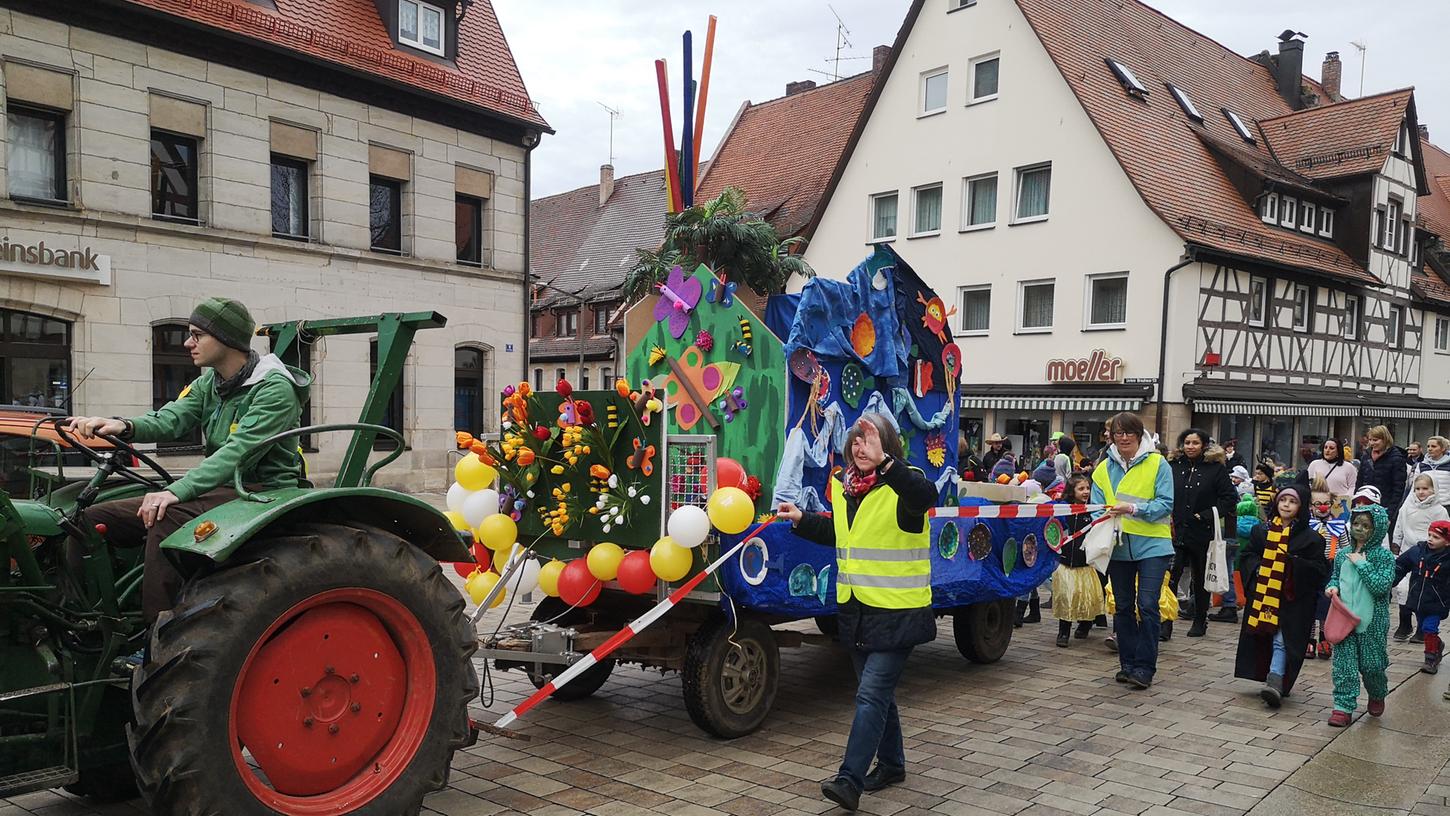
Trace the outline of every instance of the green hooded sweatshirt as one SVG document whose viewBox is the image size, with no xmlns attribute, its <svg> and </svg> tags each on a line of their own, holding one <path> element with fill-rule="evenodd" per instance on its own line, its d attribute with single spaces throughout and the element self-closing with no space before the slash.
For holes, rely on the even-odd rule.
<svg viewBox="0 0 1450 816">
<path fill-rule="evenodd" d="M 178 440 L 200 425 L 203 429 L 205 460 L 168 488 L 180 501 L 190 501 L 216 488 L 232 485 L 237 462 L 261 440 L 298 427 L 302 406 L 306 403 L 312 379 L 307 373 L 282 363 L 273 353 L 261 357 L 250 376 L 224 399 L 217 393 L 215 369 L 207 369 L 172 401 L 159 409 L 129 420 L 134 424 L 132 440 L 139 443 Z M 269 489 L 299 486 L 305 466 L 295 438 L 274 443 L 242 473 L 244 483 Z"/>
</svg>

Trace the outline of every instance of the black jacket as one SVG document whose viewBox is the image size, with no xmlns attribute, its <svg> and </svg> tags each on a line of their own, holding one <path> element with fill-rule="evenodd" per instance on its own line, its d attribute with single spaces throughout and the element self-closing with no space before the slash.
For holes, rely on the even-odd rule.
<svg viewBox="0 0 1450 816">
<path fill-rule="evenodd" d="M 1405 608 L 1413 610 L 1420 618 L 1435 616 L 1443 618 L 1450 614 L 1450 547 L 1432 551 L 1425 542 L 1421 542 L 1404 550 L 1396 559 L 1395 575 L 1392 585 L 1397 584 L 1408 574 L 1410 578 Z"/>
<path fill-rule="evenodd" d="M 1176 546 L 1194 549 L 1206 549 L 1213 536 L 1213 508 L 1217 507 L 1226 541 L 1234 536 L 1236 506 L 1239 498 L 1231 480 L 1223 449 L 1217 446 L 1210 446 L 1199 459 L 1193 460 L 1181 454 L 1170 462 L 1174 480 L 1173 532 Z"/>
<path fill-rule="evenodd" d="M 993 468 L 998 461 L 1006 451 L 994 451 L 989 447 L 980 459 L 981 467 L 977 477 L 977 481 L 985 482 L 991 479 L 990 475 Z"/>
<path fill-rule="evenodd" d="M 854 597 L 838 607 L 838 637 L 843 644 L 864 651 L 888 651 L 908 648 L 934 640 L 937 634 L 935 614 L 930 605 L 914 609 L 883 609 L 862 604 Z M 897 460 L 872 490 L 894 490 L 898 495 L 897 524 L 905 533 L 920 533 L 927 525 L 926 513 L 935 505 L 938 494 L 935 485 L 919 470 Z M 825 514 L 805 513 L 794 529 L 798 535 L 818 544 L 835 547 L 836 537 L 833 519 Z M 852 522 L 860 503 L 859 499 L 846 496 L 847 522 Z"/>
<path fill-rule="evenodd" d="M 1063 546 L 1059 556 L 1059 563 L 1070 568 L 1078 568 L 1088 566 L 1083 543 L 1083 538 L 1079 537 Z M 1076 534 L 1087 528 L 1092 520 L 1092 513 L 1080 513 L 1062 517 L 1063 536 L 1067 538 Z"/>
<path fill-rule="evenodd" d="M 1392 530 L 1396 521 L 1400 505 L 1406 492 L 1407 472 L 1407 457 L 1404 449 L 1398 446 L 1391 446 L 1376 460 L 1370 454 L 1361 458 L 1356 487 L 1361 488 L 1370 484 L 1379 490 L 1381 498 L 1380 502 L 1389 515 Z"/>
</svg>

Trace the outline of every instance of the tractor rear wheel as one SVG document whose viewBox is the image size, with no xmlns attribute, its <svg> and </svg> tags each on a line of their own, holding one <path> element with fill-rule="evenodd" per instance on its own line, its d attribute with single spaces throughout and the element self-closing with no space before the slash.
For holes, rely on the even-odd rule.
<svg viewBox="0 0 1450 816">
<path fill-rule="evenodd" d="M 730 739 L 750 734 L 762 725 L 772 707 L 779 681 L 779 650 L 773 633 L 768 625 L 752 618 L 740 618 L 736 628 L 721 615 L 705 623 L 689 640 L 681 676 L 684 703 L 691 720 L 704 731 L 719 737 Z"/>
<path fill-rule="evenodd" d="M 596 663 L 567 684 L 551 693 L 550 699 L 565 702 L 583 699 L 593 695 L 608 680 L 615 665 L 614 659 L 605 659 Z M 551 621 L 560 626 L 570 626 L 587 620 L 588 612 L 579 608 L 570 609 L 566 603 L 556 597 L 547 597 L 539 602 L 531 616 L 532 621 Z M 523 666 L 535 688 L 541 689 L 566 668 L 557 664 L 540 664 L 543 668 L 538 672 L 533 671 L 533 664 L 519 664 Z"/>
<path fill-rule="evenodd" d="M 1003 600 L 982 602 L 958 609 L 953 613 L 953 632 L 956 645 L 960 653 L 972 663 L 989 664 L 998 661 L 1006 652 L 1012 636 L 1015 602 L 1012 598 Z"/>
<path fill-rule="evenodd" d="M 254 541 L 219 569 L 187 583 L 176 609 L 152 628 L 149 662 L 132 677 L 135 724 L 129 733 L 133 762 L 143 794 L 156 812 L 179 816 L 307 814 L 417 815 L 425 794 L 445 787 L 452 754 L 471 738 L 467 707 L 479 688 L 470 657 L 478 645 L 460 593 L 445 579 L 438 564 L 406 541 L 381 529 L 338 523 L 294 527 Z"/>
</svg>

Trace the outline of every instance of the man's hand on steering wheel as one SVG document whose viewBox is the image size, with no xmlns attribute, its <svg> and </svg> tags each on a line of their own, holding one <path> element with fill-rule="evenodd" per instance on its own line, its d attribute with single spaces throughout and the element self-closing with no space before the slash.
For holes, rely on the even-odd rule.
<svg viewBox="0 0 1450 816">
<path fill-rule="evenodd" d="M 138 517 L 142 520 L 148 530 L 162 519 L 170 506 L 177 504 L 179 500 L 172 492 L 163 490 L 145 495 L 137 512 Z"/>
<path fill-rule="evenodd" d="M 93 439 L 102 434 L 116 436 L 125 432 L 127 427 L 124 420 L 106 417 L 71 417 L 65 429 L 77 434 L 84 439 Z"/>
</svg>

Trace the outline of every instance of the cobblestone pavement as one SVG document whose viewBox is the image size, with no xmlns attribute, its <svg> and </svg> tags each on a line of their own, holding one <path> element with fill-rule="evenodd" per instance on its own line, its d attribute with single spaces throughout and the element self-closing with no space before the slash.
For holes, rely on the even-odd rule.
<svg viewBox="0 0 1450 816">
<path fill-rule="evenodd" d="M 1065 649 L 1054 648 L 1055 620 L 1018 629 L 1006 658 L 992 666 L 971 666 L 954 649 L 949 618 L 941 620 L 941 638 L 914 652 L 898 693 L 911 775 L 904 784 L 862 798 L 861 812 L 883 816 L 982 814 L 1147 814 L 1242 814 L 1253 808 L 1339 733 L 1325 724 L 1331 700 L 1329 662 L 1307 663 L 1293 698 L 1278 712 L 1265 711 L 1252 684 L 1230 678 L 1237 626 L 1212 623 L 1208 637 L 1190 640 L 1179 634 L 1163 649 L 1157 683 L 1148 691 L 1132 691 L 1112 681 L 1117 659 L 1103 647 L 1103 629 Z M 854 680 L 845 653 L 832 646 L 807 646 L 782 651 L 782 679 L 773 714 L 760 733 L 728 742 L 706 738 L 683 711 L 678 677 L 621 666 L 595 697 L 577 703 L 544 703 L 518 725 L 529 742 L 488 737 L 456 757 L 449 789 L 428 798 L 424 813 L 459 816 L 507 813 L 554 814 L 813 814 L 831 811 L 817 787 L 839 764 L 853 709 Z M 138 804 L 99 806 L 52 791 L 0 801 L 0 816 L 87 816 L 145 813 Z M 490 722 L 533 690 L 521 673 L 493 673 L 494 704 L 474 715 Z M 1416 646 L 1392 645 L 1391 688 L 1415 675 L 1421 655 Z M 1447 781 L 1430 769 L 1417 813 L 1446 813 Z M 1439 703 L 1439 680 L 1432 692 L 1411 696 Z M 789 627 L 814 631 L 807 621 Z"/>
</svg>

